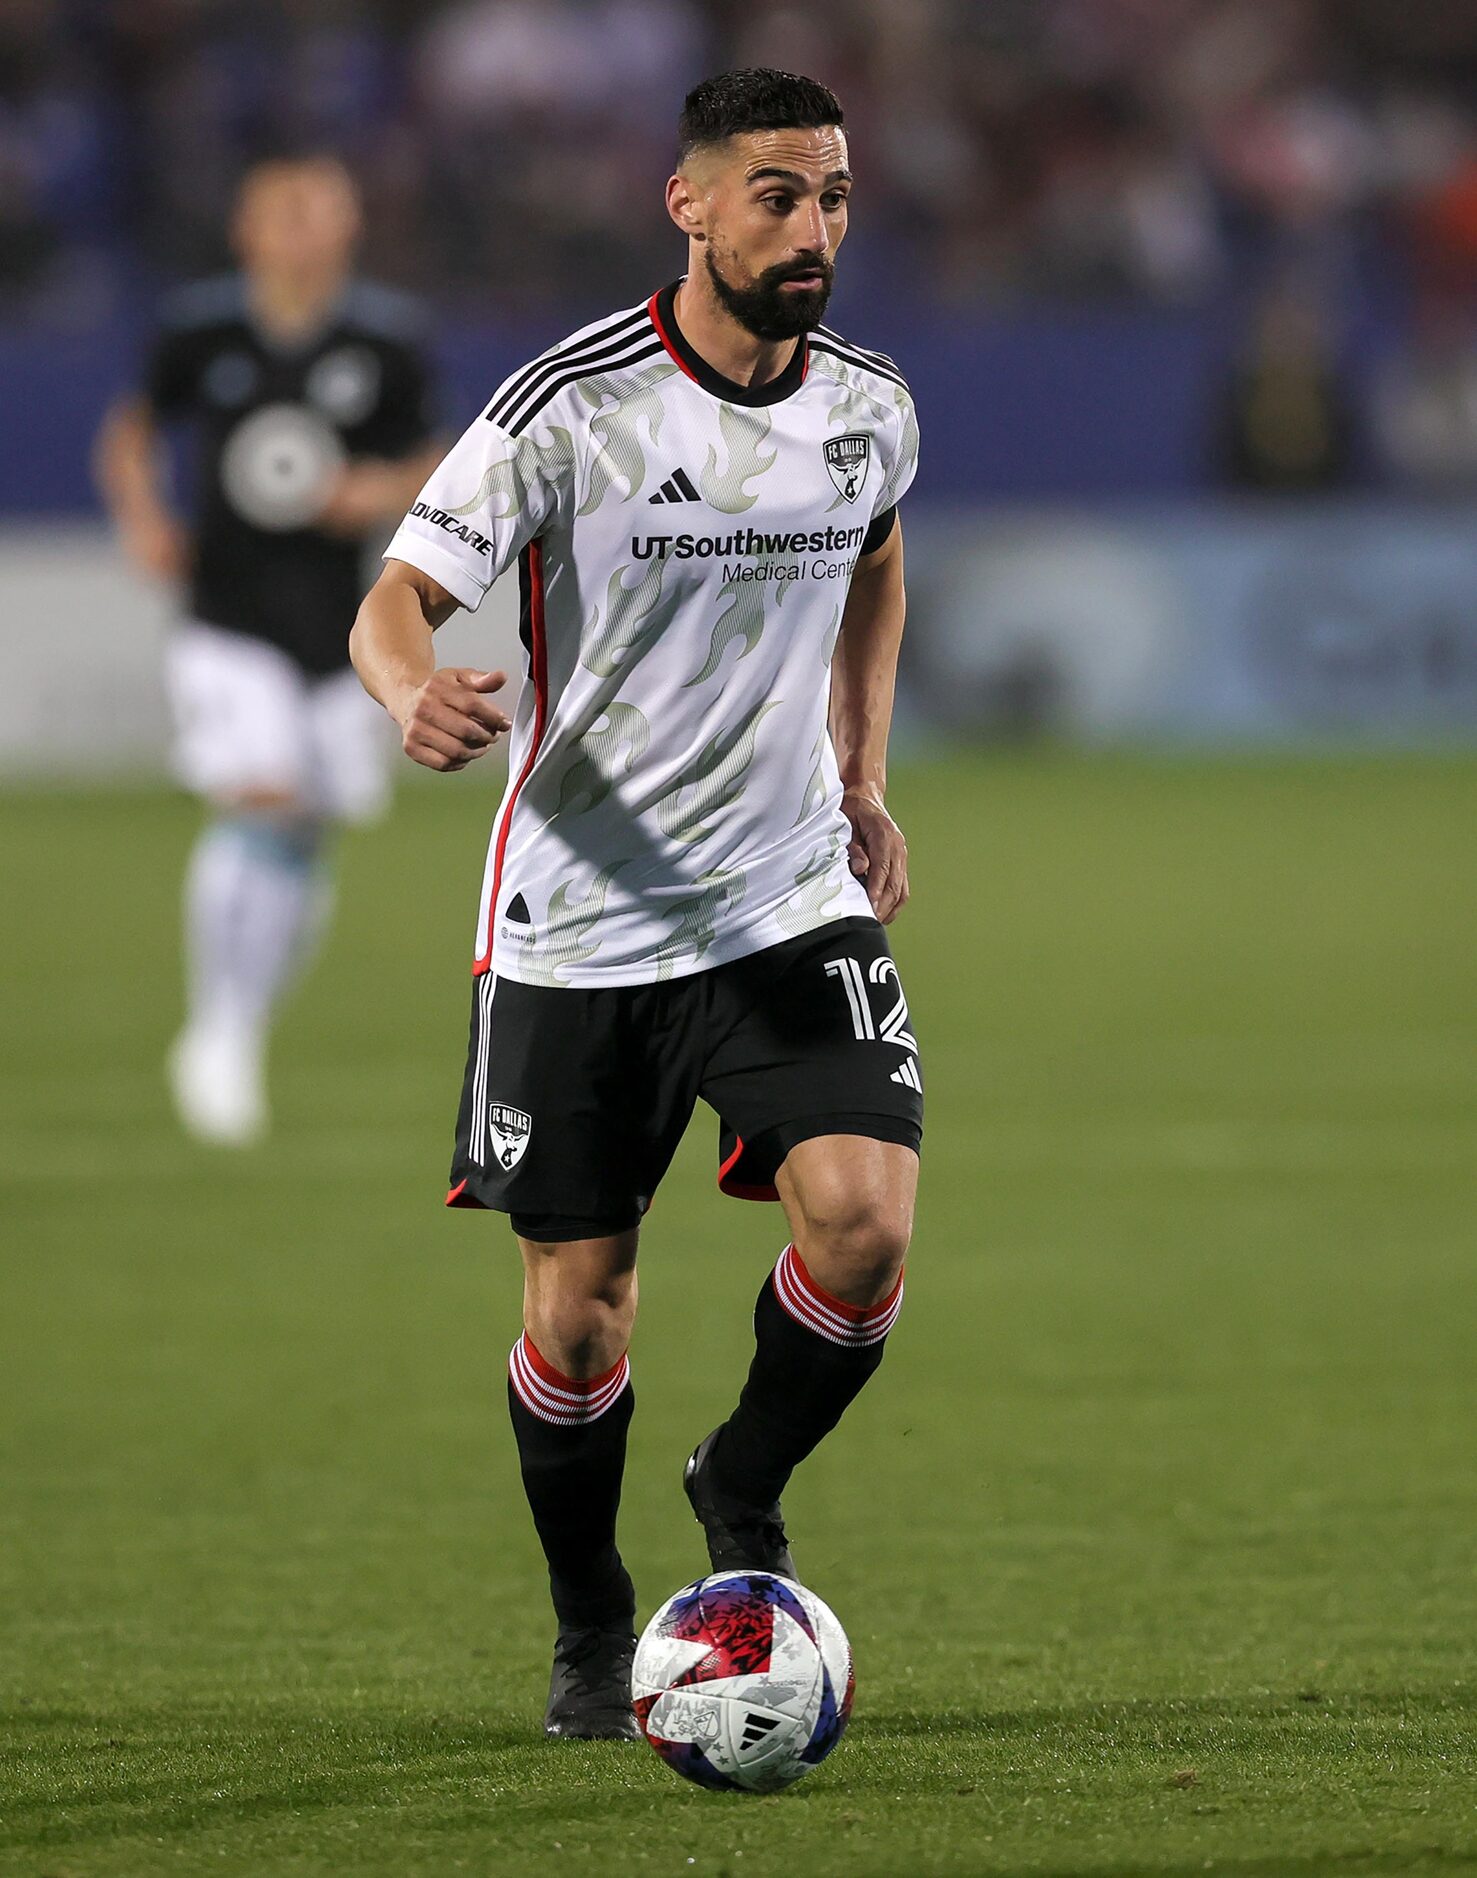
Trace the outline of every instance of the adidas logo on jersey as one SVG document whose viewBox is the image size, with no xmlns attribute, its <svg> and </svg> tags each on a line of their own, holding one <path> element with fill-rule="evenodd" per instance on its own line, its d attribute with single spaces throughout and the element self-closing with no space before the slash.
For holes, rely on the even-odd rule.
<svg viewBox="0 0 1477 1878">
<path fill-rule="evenodd" d="M 900 1067 L 891 1073 L 891 1080 L 922 1093 L 921 1078 L 915 1057 L 908 1056 Z"/>
<path fill-rule="evenodd" d="M 648 500 L 650 504 L 695 502 L 702 498 L 685 471 L 679 467 Z"/>
</svg>

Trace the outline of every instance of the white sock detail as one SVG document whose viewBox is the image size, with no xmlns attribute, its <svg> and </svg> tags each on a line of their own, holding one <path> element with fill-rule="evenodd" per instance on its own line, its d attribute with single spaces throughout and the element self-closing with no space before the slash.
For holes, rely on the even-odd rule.
<svg viewBox="0 0 1477 1878">
<path fill-rule="evenodd" d="M 308 857 L 293 855 L 266 830 L 260 837 L 239 821 L 217 821 L 202 834 L 192 856 L 186 881 L 186 946 L 189 969 L 189 1014 L 192 1027 L 260 1032 L 266 1027 L 274 1004 L 316 943 L 326 918 L 327 894 L 318 869 Z"/>
<path fill-rule="evenodd" d="M 829 1342 L 843 1347 L 863 1348 L 881 1341 L 888 1334 L 900 1312 L 904 1291 L 902 1275 L 886 1298 L 869 1307 L 855 1306 L 836 1298 L 815 1282 L 792 1244 L 785 1249 L 771 1277 L 778 1303 L 800 1324 Z"/>
<path fill-rule="evenodd" d="M 524 1407 L 535 1416 L 553 1425 L 576 1426 L 595 1421 L 612 1407 L 629 1382 L 629 1360 L 624 1354 L 606 1374 L 592 1379 L 576 1379 L 565 1376 L 546 1361 L 524 1333 L 513 1346 L 508 1364 L 513 1390 Z"/>
</svg>

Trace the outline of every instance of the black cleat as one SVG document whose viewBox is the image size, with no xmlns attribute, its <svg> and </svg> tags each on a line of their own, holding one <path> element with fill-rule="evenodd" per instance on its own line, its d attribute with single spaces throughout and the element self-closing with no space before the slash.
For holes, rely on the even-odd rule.
<svg viewBox="0 0 1477 1878">
<path fill-rule="evenodd" d="M 638 1741 L 643 1737 L 632 1708 L 631 1678 L 636 1639 L 628 1628 L 612 1630 L 595 1627 L 561 1626 L 557 1636 L 544 1729 L 546 1736 L 557 1739 Z"/>
<path fill-rule="evenodd" d="M 685 1466 L 683 1488 L 705 1533 L 712 1571 L 756 1571 L 796 1578 L 795 1567 L 789 1551 L 779 1502 L 763 1509 L 737 1499 L 718 1488 L 712 1477 L 711 1452 L 720 1430 L 715 1430 L 699 1444 Z"/>
</svg>

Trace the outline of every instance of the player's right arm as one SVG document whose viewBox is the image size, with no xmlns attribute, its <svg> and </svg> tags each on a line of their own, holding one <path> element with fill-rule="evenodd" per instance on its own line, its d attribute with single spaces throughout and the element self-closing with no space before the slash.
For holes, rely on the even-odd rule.
<svg viewBox="0 0 1477 1878">
<path fill-rule="evenodd" d="M 506 674 L 455 667 L 436 668 L 433 633 L 460 604 L 434 577 L 405 562 L 391 558 L 361 606 L 350 636 L 350 656 L 362 683 L 400 726 L 405 753 L 421 765 L 440 772 L 460 770 L 487 750 L 511 722 L 491 696 L 506 683 Z"/>
<path fill-rule="evenodd" d="M 406 754 L 432 770 L 459 770 L 484 752 L 511 721 L 490 696 L 506 683 L 505 673 L 435 667 L 433 632 L 460 605 L 474 611 L 494 582 L 528 544 L 568 511 L 574 481 L 569 429 L 548 422 L 513 433 L 486 417 L 477 418 L 434 472 L 388 547 L 384 570 L 361 606 L 350 639 L 350 655 L 363 684 L 399 724 Z"/>
<path fill-rule="evenodd" d="M 168 499 L 164 447 L 149 399 L 135 395 L 119 399 L 108 409 L 95 441 L 93 461 L 96 482 L 125 553 L 134 566 L 152 578 L 173 581 L 183 578 L 188 568 L 190 548 L 188 531 Z"/>
</svg>

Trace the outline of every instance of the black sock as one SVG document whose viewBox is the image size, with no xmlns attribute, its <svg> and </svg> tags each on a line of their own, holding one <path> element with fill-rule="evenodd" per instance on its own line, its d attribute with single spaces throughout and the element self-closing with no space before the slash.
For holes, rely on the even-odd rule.
<svg viewBox="0 0 1477 1878">
<path fill-rule="evenodd" d="M 779 1497 L 793 1470 L 834 1427 L 881 1362 L 885 1338 L 901 1307 L 902 1279 L 886 1299 L 870 1307 L 855 1307 L 835 1298 L 814 1282 L 793 1246 L 788 1247 L 758 1295 L 754 1316 L 756 1351 L 737 1408 L 722 1429 L 711 1458 L 719 1486 L 742 1501 L 766 1507 Z"/>
<path fill-rule="evenodd" d="M 524 1334 L 510 1355 L 509 1402 L 525 1491 L 548 1564 L 553 1603 L 561 1625 L 632 1626 L 635 1593 L 614 1541 L 633 1395 L 626 1357 L 603 1376 L 588 1380 L 567 1378 L 547 1362 Z"/>
</svg>

